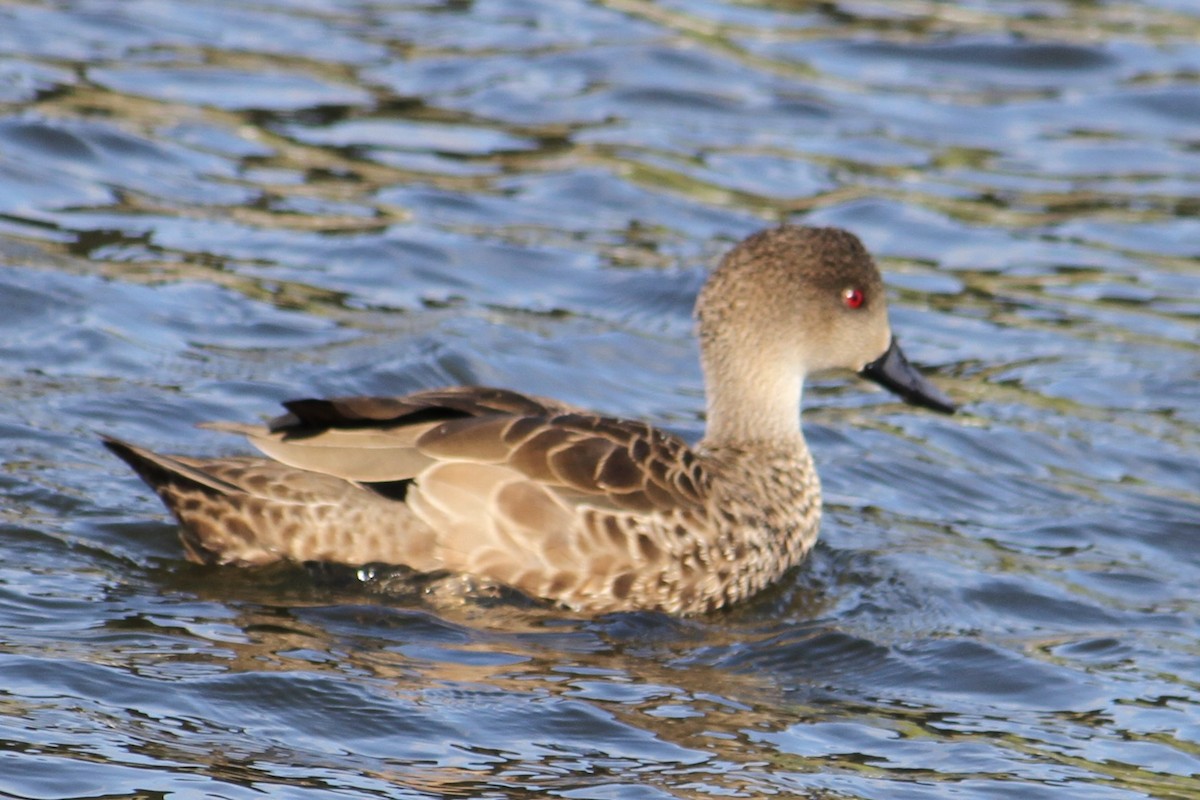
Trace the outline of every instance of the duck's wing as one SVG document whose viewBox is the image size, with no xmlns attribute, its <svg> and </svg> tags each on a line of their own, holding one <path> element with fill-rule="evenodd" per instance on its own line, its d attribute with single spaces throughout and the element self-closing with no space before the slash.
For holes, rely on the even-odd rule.
<svg viewBox="0 0 1200 800">
<path fill-rule="evenodd" d="M 364 397 L 286 402 L 289 413 L 263 426 L 216 424 L 208 427 L 245 434 L 265 454 L 289 466 L 368 484 L 418 480 L 424 495 L 468 489 L 479 495 L 486 487 L 463 485 L 498 480 L 502 472 L 550 491 L 565 505 L 585 504 L 621 512 L 641 513 L 699 508 L 704 502 L 709 481 L 700 462 L 683 439 L 645 424 L 584 413 L 557 402 L 506 390 L 478 387 L 458 387 L 393 398 Z M 494 469 L 469 469 L 468 464 Z"/>
<path fill-rule="evenodd" d="M 546 416 L 519 416 L 503 415 L 446 421 L 429 428 L 417 440 L 418 451 L 440 463 L 479 463 L 505 467 L 530 482 L 551 489 L 565 501 L 621 512 L 644 513 L 701 508 L 708 493 L 708 476 L 690 447 L 678 437 L 643 423 L 575 412 Z"/>
<path fill-rule="evenodd" d="M 547 416 L 569 410 L 564 404 L 503 389 L 479 387 L 457 387 L 425 391 L 401 397 L 347 397 L 331 399 L 303 399 L 283 403 L 288 412 L 260 426 L 225 422 L 205 423 L 201 427 L 245 435 L 261 452 L 286 465 L 362 483 L 384 483 L 410 480 L 434 462 L 417 449 L 417 440 L 429 430 L 446 421 L 493 416 Z"/>
</svg>

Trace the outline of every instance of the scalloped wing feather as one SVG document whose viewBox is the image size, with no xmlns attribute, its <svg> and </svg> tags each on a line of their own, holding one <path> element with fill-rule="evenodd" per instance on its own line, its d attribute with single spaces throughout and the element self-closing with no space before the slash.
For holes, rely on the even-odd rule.
<svg viewBox="0 0 1200 800">
<path fill-rule="evenodd" d="M 581 414 L 566 414 L 548 418 L 504 417 L 447 421 L 426 430 L 416 442 L 421 452 L 436 461 L 472 460 L 502 465 L 551 490 L 568 506 L 587 505 L 629 513 L 665 512 L 682 509 L 701 511 L 705 504 L 709 480 L 688 445 L 680 439 L 646 425 Z"/>
</svg>

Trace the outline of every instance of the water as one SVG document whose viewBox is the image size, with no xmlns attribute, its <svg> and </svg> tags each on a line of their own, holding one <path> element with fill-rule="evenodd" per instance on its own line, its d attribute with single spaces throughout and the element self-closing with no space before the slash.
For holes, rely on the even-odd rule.
<svg viewBox="0 0 1200 800">
<path fill-rule="evenodd" d="M 1200 795 L 1200 215 L 1200 16 L 1191 2 L 820 3 L 720 2 L 210 2 L 85 0 L 0 7 L 0 454 L 0 797 L 449 797 L 1194 798 Z M 474 596 L 341 571 L 203 569 L 184 562 L 167 516 L 141 484 L 96 444 L 102 431 L 175 452 L 235 452 L 240 444 L 190 426 L 206 419 L 254 420 L 293 396 L 402 392 L 460 381 L 517 386 L 699 436 L 703 402 L 688 314 L 705 267 L 738 237 L 782 219 L 850 227 L 881 257 L 903 345 L 967 411 L 951 419 L 908 408 L 851 378 L 820 379 L 807 390 L 806 428 L 827 488 L 827 516 L 814 557 L 770 592 L 726 613 L 684 620 L 652 614 L 577 617 L 505 596 Z"/>
</svg>

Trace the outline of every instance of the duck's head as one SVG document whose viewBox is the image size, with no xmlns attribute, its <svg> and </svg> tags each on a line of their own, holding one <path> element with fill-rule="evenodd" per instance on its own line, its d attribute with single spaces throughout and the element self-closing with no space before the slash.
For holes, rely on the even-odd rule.
<svg viewBox="0 0 1200 800">
<path fill-rule="evenodd" d="M 728 427 L 725 435 L 735 439 L 753 435 L 752 429 L 797 428 L 800 391 L 806 375 L 833 369 L 849 369 L 882 385 L 908 402 L 951 414 L 955 404 L 911 366 L 897 344 L 889 324 L 883 283 L 875 264 L 857 237 L 841 229 L 784 226 L 756 233 L 734 247 L 708 279 L 698 298 L 696 312 L 709 396 L 709 427 Z M 790 424 L 783 422 L 785 407 Z"/>
</svg>

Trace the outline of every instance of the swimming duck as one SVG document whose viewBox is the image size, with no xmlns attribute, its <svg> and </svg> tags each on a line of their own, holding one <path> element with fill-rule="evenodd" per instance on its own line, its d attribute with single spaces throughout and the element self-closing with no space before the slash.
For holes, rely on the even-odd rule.
<svg viewBox="0 0 1200 800">
<path fill-rule="evenodd" d="M 820 484 L 800 426 L 801 393 L 806 375 L 847 367 L 895 392 L 908 402 L 952 414 L 954 404 L 909 364 L 890 331 L 881 276 L 860 240 L 842 229 L 784 226 L 756 233 L 735 246 L 706 280 L 695 310 L 706 388 L 707 432 L 695 446 L 648 424 L 594 414 L 553 400 L 498 388 L 458 387 L 418 392 L 407 396 L 296 400 L 284 404 L 288 412 L 264 426 L 220 423 L 208 427 L 244 435 L 265 457 L 198 458 L 160 455 L 110 437 L 104 443 L 152 487 L 178 520 L 186 553 L 194 562 L 256 566 L 276 561 L 403 565 L 421 572 L 464 573 L 585 612 L 649 609 L 685 614 L 709 611 L 750 597 L 802 560 L 817 538 L 821 508 Z"/>
</svg>

